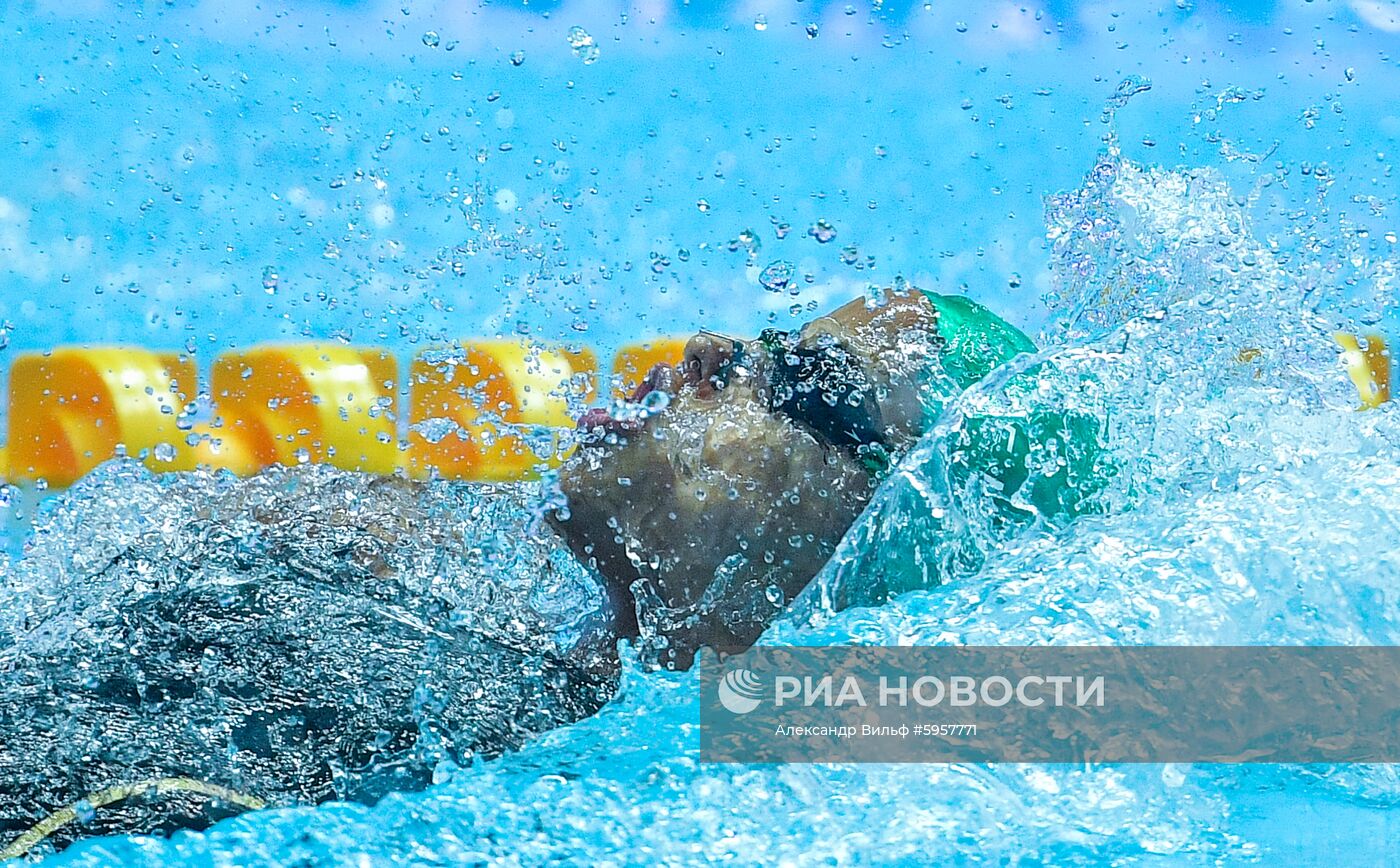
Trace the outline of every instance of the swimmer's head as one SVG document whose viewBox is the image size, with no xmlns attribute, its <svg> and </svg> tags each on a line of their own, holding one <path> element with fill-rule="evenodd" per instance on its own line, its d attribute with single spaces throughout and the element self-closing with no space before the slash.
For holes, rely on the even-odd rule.
<svg viewBox="0 0 1400 868">
<path fill-rule="evenodd" d="M 646 635 L 664 639 L 663 660 L 684 667 L 700 646 L 747 646 L 822 567 L 869 498 L 887 463 L 917 437 L 923 421 L 918 370 L 937 350 L 933 309 L 923 294 L 885 295 L 873 304 L 861 298 L 791 333 L 766 332 L 758 340 L 742 341 L 704 331 L 689 340 L 681 366 L 653 368 L 632 398 L 660 411 L 644 418 L 618 419 L 598 409 L 579 420 L 590 439 L 561 471 L 561 485 L 569 503 L 568 517 L 554 520 L 574 551 L 603 575 L 624 632 L 638 629 L 632 615 L 640 617 Z"/>
</svg>

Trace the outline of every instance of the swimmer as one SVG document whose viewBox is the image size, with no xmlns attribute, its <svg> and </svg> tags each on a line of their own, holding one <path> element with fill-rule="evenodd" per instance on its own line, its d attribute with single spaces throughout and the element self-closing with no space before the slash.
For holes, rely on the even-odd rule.
<svg viewBox="0 0 1400 868">
<path fill-rule="evenodd" d="M 616 689 L 618 639 L 642 639 L 644 661 L 686 668 L 700 647 L 748 647 L 821 569 L 885 476 L 953 397 L 1032 345 L 1018 330 L 967 298 L 888 290 L 880 298 L 854 300 L 792 332 L 770 330 L 749 341 L 703 331 L 688 342 L 681 365 L 652 369 L 632 398 L 665 406 L 650 418 L 625 420 L 594 409 L 578 421 L 587 441 L 559 472 L 567 507 L 549 517 L 562 539 L 530 540 L 525 566 L 549 583 L 554 554 L 601 577 L 608 605 L 568 648 L 554 648 L 523 625 L 501 624 L 462 603 L 487 575 L 479 543 L 441 531 L 443 486 L 304 468 L 277 468 L 238 484 L 220 522 L 203 501 L 180 527 L 151 533 L 80 581 L 100 591 L 97 604 L 71 612 L 59 596 L 0 655 L 0 855 L 64 845 L 82 836 L 198 827 L 249 807 L 349 800 L 372 802 L 388 791 L 423 788 L 450 765 L 499 754 L 546 730 L 594 714 Z M 961 450 L 964 469 L 994 478 L 1005 513 L 1070 514 L 1081 507 L 1075 452 L 1059 472 L 1029 474 L 1024 454 L 1028 440 L 1072 440 L 1062 419 L 1029 419 L 970 438 Z M 186 572 L 195 561 L 218 580 L 191 582 Z"/>
<path fill-rule="evenodd" d="M 689 341 L 679 367 L 656 366 L 636 389 L 634 402 L 660 391 L 669 396 L 662 413 L 643 420 L 621 420 L 595 409 L 578 421 L 592 438 L 562 470 L 560 482 L 569 504 L 553 521 L 576 555 L 604 578 L 620 636 L 649 636 L 666 665 L 687 668 L 699 647 L 746 648 L 821 569 L 891 467 L 922 435 L 949 401 L 1016 355 L 1036 351 L 1029 338 L 986 308 L 965 298 L 915 290 L 886 290 L 877 299 L 858 298 L 790 333 L 769 329 L 750 341 L 703 331 Z M 996 482 L 998 506 L 1009 516 L 1031 507 L 1046 519 L 1081 511 L 1094 479 L 1095 421 L 1049 413 L 999 426 L 972 419 L 956 472 L 982 473 Z M 1026 465 L 1028 443 L 1049 444 L 1067 459 L 1057 471 L 1032 475 Z"/>
</svg>

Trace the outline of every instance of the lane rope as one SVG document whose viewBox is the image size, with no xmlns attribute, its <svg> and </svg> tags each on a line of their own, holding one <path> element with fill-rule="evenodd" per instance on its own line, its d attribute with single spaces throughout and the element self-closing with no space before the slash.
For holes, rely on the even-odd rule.
<svg viewBox="0 0 1400 868">
<path fill-rule="evenodd" d="M 55 832 L 78 819 L 80 805 L 95 810 L 153 791 L 158 794 L 174 792 L 190 792 L 219 799 L 249 810 L 258 810 L 266 807 L 266 802 L 258 797 L 215 784 L 186 777 L 168 777 L 117 785 L 101 790 L 50 814 L 15 839 L 0 852 L 0 861 L 19 858 Z"/>
</svg>

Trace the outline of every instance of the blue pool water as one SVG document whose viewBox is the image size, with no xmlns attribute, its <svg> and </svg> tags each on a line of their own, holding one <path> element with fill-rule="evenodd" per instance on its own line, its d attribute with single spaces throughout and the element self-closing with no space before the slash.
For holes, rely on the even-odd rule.
<svg viewBox="0 0 1400 868">
<path fill-rule="evenodd" d="M 83 340 L 185 348 L 204 364 L 222 349 L 275 338 L 322 338 L 410 351 L 445 339 L 499 333 L 585 341 L 599 349 L 702 325 L 745 333 L 903 276 L 917 285 L 969 293 L 1034 331 L 1059 371 L 1092 375 L 1092 394 L 1051 383 L 1031 396 L 1004 391 L 997 375 L 970 391 L 888 481 L 819 580 L 763 641 L 804 644 L 1395 644 L 1400 641 L 1400 432 L 1393 407 L 1359 414 L 1330 339 L 1335 327 L 1394 329 L 1399 4 L 1384 2 L 854 4 L 790 3 L 301 4 L 14 4 L 1 11 L 11 171 L 0 185 L 0 314 L 7 354 Z M 1400 854 L 1400 782 L 1390 766 L 710 766 L 699 763 L 695 678 L 631 667 L 620 696 L 595 717 L 545 735 L 516 754 L 458 771 L 426 793 L 390 796 L 375 807 L 337 805 L 246 814 L 200 835 L 84 842 L 54 858 L 54 864 L 376 864 L 755 861 L 813 864 L 933 862 L 1387 864 Z M 1126 469 L 1104 495 L 1107 512 L 998 542 L 983 531 L 981 498 L 946 479 L 944 450 L 964 408 L 1029 404 L 1087 408 L 1112 420 L 1109 445 Z M 831 613 L 822 599 L 854 588 L 879 560 L 914 557 L 955 566 L 955 581 L 878 606 Z M 120 478 L 74 495 L 99 519 L 121 509 Z M 765 290 L 758 274 L 781 259 L 804 275 L 792 293 Z M 50 554 L 90 544 L 58 522 L 43 543 Z M 807 231 L 821 220 L 837 230 L 826 244 Z"/>
</svg>

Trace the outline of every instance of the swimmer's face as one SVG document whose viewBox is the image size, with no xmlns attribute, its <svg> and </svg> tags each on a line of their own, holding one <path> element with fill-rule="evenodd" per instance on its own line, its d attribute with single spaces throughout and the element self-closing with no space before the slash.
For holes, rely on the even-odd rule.
<svg viewBox="0 0 1400 868">
<path fill-rule="evenodd" d="M 771 343 L 742 342 L 702 332 L 689 342 L 681 366 L 654 368 L 632 399 L 665 408 L 643 420 L 620 421 L 597 409 L 579 421 L 595 437 L 562 468 L 561 485 L 569 503 L 569 516 L 554 520 L 576 554 L 601 572 L 625 630 L 634 606 L 650 630 L 669 639 L 673 663 L 685 666 L 700 645 L 750 645 L 781 608 L 799 593 L 824 564 L 873 492 L 869 463 L 849 444 L 775 405 L 774 385 L 780 378 Z M 884 384 L 870 404 L 871 423 L 898 440 L 901 411 L 882 355 L 891 343 L 862 301 L 858 312 L 842 310 L 809 325 L 800 340 L 840 344 L 864 378 Z M 911 312 L 889 310 L 906 325 Z"/>
<path fill-rule="evenodd" d="M 727 646 L 752 644 L 768 622 L 820 569 L 869 496 L 868 473 L 853 457 L 826 445 L 791 421 L 769 411 L 749 378 L 734 377 L 725 388 L 703 388 L 682 370 L 654 369 L 641 389 L 653 388 L 671 396 L 664 410 L 639 425 L 611 424 L 595 415 L 582 421 L 601 434 L 596 442 L 583 446 L 561 472 L 561 484 L 569 503 L 569 518 L 556 523 L 580 558 L 592 561 L 607 582 L 619 618 L 625 622 L 637 608 L 649 634 L 666 636 L 674 653 L 662 658 L 684 667 L 700 645 Z"/>
</svg>

